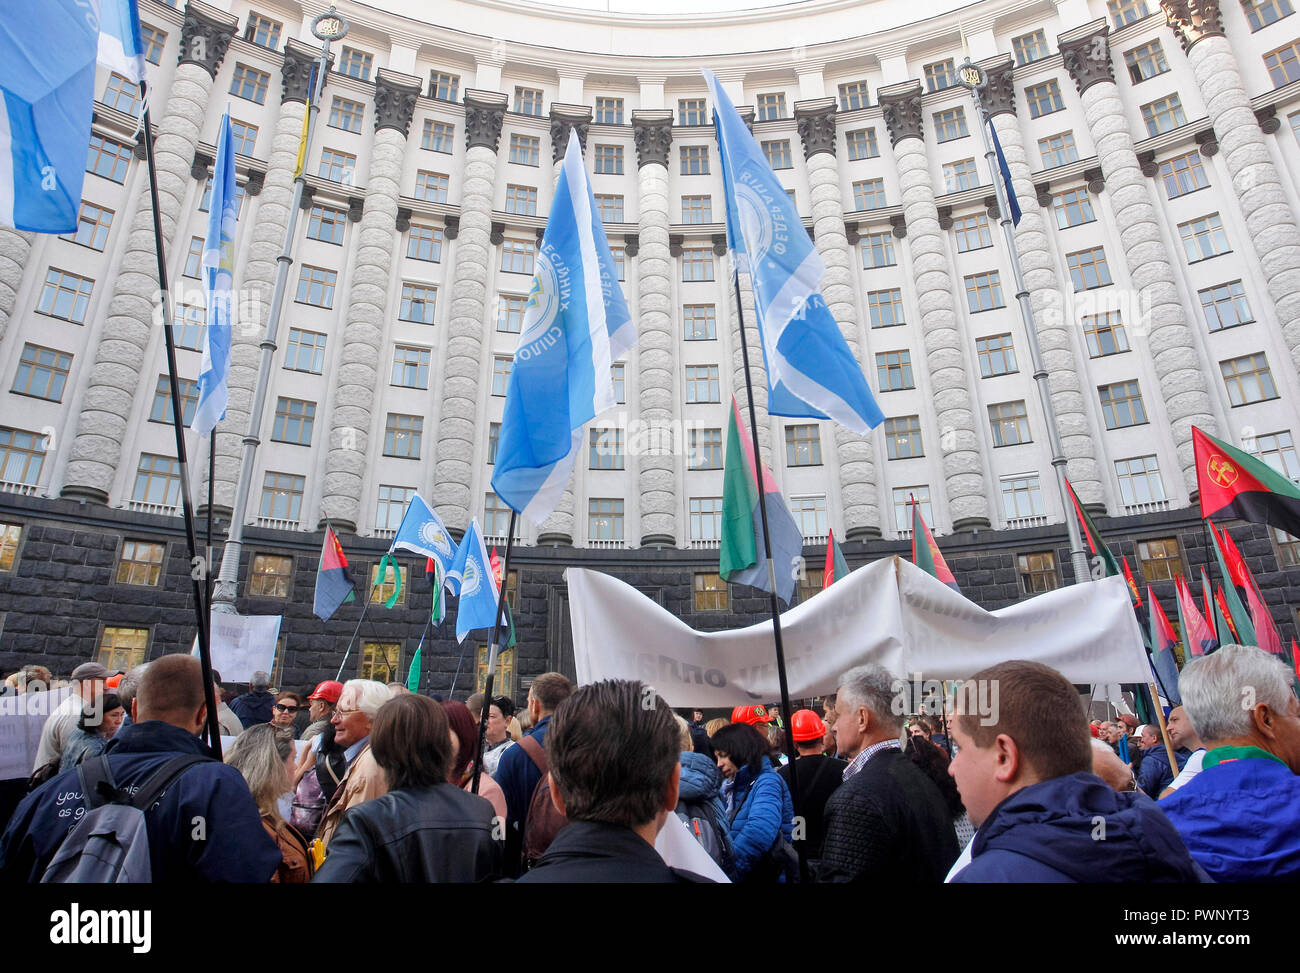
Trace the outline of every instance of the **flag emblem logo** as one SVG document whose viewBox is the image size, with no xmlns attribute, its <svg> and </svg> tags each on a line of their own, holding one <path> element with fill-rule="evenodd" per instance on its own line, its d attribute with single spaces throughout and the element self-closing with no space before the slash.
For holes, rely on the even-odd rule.
<svg viewBox="0 0 1300 973">
<path fill-rule="evenodd" d="M 561 291 L 559 277 L 548 253 L 539 249 L 535 259 L 535 272 L 525 309 L 531 324 L 529 331 L 534 334 L 543 333 L 551 326 L 562 308 L 560 303 Z"/>
<path fill-rule="evenodd" d="M 737 182 L 735 187 L 736 193 L 736 211 L 742 225 L 747 247 L 752 254 L 752 259 L 756 264 L 764 258 L 771 246 L 774 233 L 773 221 L 780 218 L 779 208 L 774 210 L 769 199 L 765 199 L 756 188 L 743 182 Z"/>
<path fill-rule="evenodd" d="M 476 559 L 472 557 L 468 557 L 461 576 L 461 582 L 460 597 L 464 598 L 475 593 L 480 587 L 482 580 L 482 570 Z"/>
<path fill-rule="evenodd" d="M 1224 487 L 1230 487 L 1238 478 L 1238 472 L 1231 462 L 1218 453 L 1213 453 L 1207 462 L 1207 472 L 1217 485 Z"/>
<path fill-rule="evenodd" d="M 445 532 L 437 523 L 430 521 L 421 525 L 419 529 L 420 539 L 437 550 L 450 556 L 454 553 L 450 541 Z"/>
</svg>

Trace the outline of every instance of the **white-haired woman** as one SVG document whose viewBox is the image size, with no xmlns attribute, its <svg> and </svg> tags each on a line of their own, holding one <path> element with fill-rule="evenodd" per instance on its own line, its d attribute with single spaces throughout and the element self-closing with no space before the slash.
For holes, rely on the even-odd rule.
<svg viewBox="0 0 1300 973">
<path fill-rule="evenodd" d="M 291 729 L 259 724 L 242 732 L 226 755 L 225 762 L 241 772 L 259 809 L 264 827 L 280 848 L 282 861 L 271 881 L 286 883 L 305 883 L 309 881 L 313 870 L 306 840 L 298 830 L 284 820 L 278 805 L 279 800 L 290 788 L 295 755 Z"/>
</svg>

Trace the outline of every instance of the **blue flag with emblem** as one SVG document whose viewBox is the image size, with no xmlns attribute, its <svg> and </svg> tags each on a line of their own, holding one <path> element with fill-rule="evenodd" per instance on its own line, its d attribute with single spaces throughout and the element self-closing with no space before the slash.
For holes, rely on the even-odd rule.
<svg viewBox="0 0 1300 973">
<path fill-rule="evenodd" d="M 192 425 L 199 436 L 207 436 L 224 416 L 228 399 L 228 381 L 232 327 L 234 250 L 233 246 L 237 214 L 235 160 L 229 114 L 228 110 L 222 117 L 218 134 L 207 229 L 201 261 L 204 272 L 208 304 L 202 361 L 199 374 L 199 397 Z"/>
<path fill-rule="evenodd" d="M 579 139 L 570 138 L 542 242 L 507 390 L 492 481 L 494 492 L 512 509 L 539 525 L 552 512 L 569 480 L 578 452 L 584 424 L 616 403 L 611 368 L 636 342 L 636 330 L 617 280 L 614 263 L 583 164 Z"/>
<path fill-rule="evenodd" d="M 436 561 L 440 571 L 445 580 L 455 554 L 450 535 L 441 519 L 417 493 L 413 495 L 390 547 L 390 551 L 404 550 L 423 555 Z"/>
<path fill-rule="evenodd" d="M 461 541 L 447 574 L 447 583 L 459 600 L 457 611 L 457 640 L 461 643 L 470 631 L 494 627 L 497 609 L 498 589 L 492 572 L 488 555 L 477 520 L 474 518 Z"/>
<path fill-rule="evenodd" d="M 714 74 L 704 70 L 713 100 L 715 127 L 724 186 L 728 243 L 736 269 L 750 274 L 769 389 L 768 412 L 775 415 L 833 420 L 861 435 L 884 421 L 863 374 L 818 289 L 826 268 L 806 231 L 794 206 Z"/>
</svg>

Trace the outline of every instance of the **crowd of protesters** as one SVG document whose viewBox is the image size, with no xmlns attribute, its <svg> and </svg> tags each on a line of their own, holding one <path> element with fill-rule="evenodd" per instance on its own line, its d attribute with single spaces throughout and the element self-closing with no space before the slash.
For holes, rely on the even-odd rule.
<svg viewBox="0 0 1300 973">
<path fill-rule="evenodd" d="M 857 665 L 840 676 L 835 693 L 783 719 L 777 708 L 742 704 L 725 719 L 678 715 L 649 686 L 617 680 L 576 687 L 559 672 L 536 676 L 521 709 L 505 696 L 445 702 L 372 680 L 326 681 L 305 692 L 274 691 L 267 673 L 256 673 L 242 696 L 216 691 L 222 732 L 229 735 L 222 763 L 201 742 L 208 716 L 200 664 L 188 654 L 168 655 L 118 675 L 91 661 L 72 671 L 68 694 L 44 722 L 28 792 L 0 836 L 0 876 L 10 882 L 39 882 L 77 863 L 82 818 L 143 793 L 150 877 L 158 882 L 656 882 L 728 880 L 748 884 L 878 881 L 895 883 L 1229 881 L 1300 880 L 1300 702 L 1286 667 L 1256 647 L 1229 646 L 1188 662 L 1178 682 L 1183 704 L 1168 712 L 1167 731 L 1129 716 L 1088 722 L 1078 690 L 1056 671 L 1038 663 L 1008 660 L 976 673 L 963 687 L 996 686 L 993 712 L 965 703 L 985 697 L 958 691 L 944 712 L 909 717 L 900 711 L 907 684 L 877 664 Z M 660 854 L 658 841 L 670 815 L 709 865 L 691 869 Z M 41 691 L 55 685 L 48 670 L 30 665 L 5 680 L 6 694 Z M 787 729 L 796 749 L 793 765 L 786 754 Z"/>
</svg>

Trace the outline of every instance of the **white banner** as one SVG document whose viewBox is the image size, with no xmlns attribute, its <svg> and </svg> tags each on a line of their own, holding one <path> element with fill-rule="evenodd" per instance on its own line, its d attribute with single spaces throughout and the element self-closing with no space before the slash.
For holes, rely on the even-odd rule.
<svg viewBox="0 0 1300 973">
<path fill-rule="evenodd" d="M 64 687 L 53 691 L 35 692 L 0 698 L 0 780 L 19 778 L 26 779 L 32 775 L 40 738 L 46 719 L 72 692 L 72 687 Z"/>
<path fill-rule="evenodd" d="M 220 672 L 224 683 L 248 683 L 256 670 L 271 673 L 282 616 L 249 616 L 213 612 L 211 616 L 211 651 L 212 667 Z M 198 655 L 197 636 L 191 654 Z"/>
<path fill-rule="evenodd" d="M 835 691 L 839 675 L 854 665 L 875 661 L 901 678 L 919 681 L 965 679 L 989 665 L 1012 659 L 1027 659 L 1050 665 L 1075 684 L 1151 681 L 1150 671 L 1125 582 L 1117 576 L 1061 588 L 996 611 L 986 611 L 905 560 L 893 556 L 865 565 L 780 617 L 791 698 L 815 697 Z M 566 569 L 578 683 L 614 678 L 639 679 L 656 687 L 672 706 L 729 707 L 749 701 L 770 701 L 780 698 L 771 621 L 729 631 L 699 632 L 617 578 L 587 569 Z"/>
</svg>

